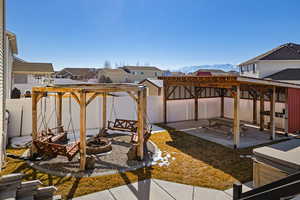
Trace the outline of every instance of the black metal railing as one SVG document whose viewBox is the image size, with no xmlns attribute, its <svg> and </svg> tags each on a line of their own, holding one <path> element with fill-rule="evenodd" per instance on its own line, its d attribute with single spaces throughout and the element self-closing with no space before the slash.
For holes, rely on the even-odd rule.
<svg viewBox="0 0 300 200">
<path fill-rule="evenodd" d="M 297 172 L 297 173 L 290 175 L 287 177 L 271 183 L 265 185 L 254 189 L 243 193 L 242 190 L 242 184 L 238 183 L 234 184 L 233 187 L 233 200 L 279 200 L 284 197 L 291 197 L 300 194 L 300 172 Z"/>
</svg>

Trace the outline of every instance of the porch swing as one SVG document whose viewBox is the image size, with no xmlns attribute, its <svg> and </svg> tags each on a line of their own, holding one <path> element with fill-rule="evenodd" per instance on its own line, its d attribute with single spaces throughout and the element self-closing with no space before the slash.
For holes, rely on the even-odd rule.
<svg viewBox="0 0 300 200">
<path fill-rule="evenodd" d="M 67 140 L 67 133 L 68 132 L 64 131 L 63 126 L 59 126 L 54 128 L 49 128 L 49 123 L 52 118 L 53 114 L 55 113 L 56 118 L 57 117 L 56 108 L 56 98 L 55 100 L 55 104 L 54 108 L 51 113 L 48 119 L 49 120 L 46 120 L 47 106 L 47 98 L 44 98 L 44 104 L 42 100 L 41 103 L 40 113 L 38 119 L 41 118 L 41 122 L 38 129 L 39 129 L 38 133 L 37 135 L 39 139 L 43 141 L 56 142 L 66 142 Z M 44 129 L 42 131 L 41 129 L 42 125 Z M 44 109 L 43 107 L 44 105 Z"/>
<path fill-rule="evenodd" d="M 41 113 L 42 119 L 42 123 L 44 123 L 44 127 L 45 130 L 42 130 L 38 135 L 37 139 L 33 140 L 33 143 L 37 149 L 37 152 L 46 155 L 53 157 L 57 157 L 59 155 L 63 156 L 68 158 L 69 161 L 71 161 L 77 153 L 79 150 L 79 146 L 80 142 L 78 141 L 77 141 L 74 128 L 72 116 L 71 97 L 69 97 L 69 112 L 70 120 L 68 124 L 68 131 L 64 131 L 60 132 L 60 130 L 63 130 L 63 127 L 61 126 L 51 129 L 48 128 L 48 123 L 43 122 L 44 119 L 43 114 L 45 117 L 45 113 Z M 62 144 L 60 143 L 65 142 L 67 139 L 67 133 L 69 132 L 70 126 L 72 127 L 72 131 L 74 138 L 75 142 L 68 144 Z M 58 130 L 59 133 L 54 135 L 51 131 L 52 130 Z M 49 117 L 49 121 L 50 121 L 53 111 Z M 55 114 L 56 112 L 56 105 L 55 107 Z M 64 138 L 64 141 L 61 139 L 59 138 Z M 56 99 L 55 101 L 55 106 L 56 104 Z M 43 110 L 46 111 L 46 109 Z"/>
<path fill-rule="evenodd" d="M 112 99 L 112 103 L 111 112 L 110 116 L 111 120 L 108 121 L 107 128 L 114 131 L 132 132 L 136 132 L 137 130 L 137 125 L 138 121 L 137 120 L 133 120 L 123 119 L 118 118 L 115 108 L 115 98 L 113 95 Z M 113 113 L 116 121 L 111 121 L 112 119 Z"/>
<path fill-rule="evenodd" d="M 131 141 L 133 143 L 137 143 L 138 141 L 138 136 L 137 129 L 138 121 L 136 120 L 121 119 L 117 117 L 117 113 L 114 106 L 115 102 L 114 96 L 113 95 L 112 104 L 110 118 L 112 118 L 112 114 L 114 114 L 115 118 L 115 121 L 108 121 L 108 126 L 106 127 L 110 130 L 115 131 L 119 131 L 128 132 L 132 134 Z M 147 141 L 151 135 L 152 131 L 152 126 L 148 117 L 146 113 L 146 122 L 144 140 Z M 138 112 L 136 108 L 134 108 L 137 116 L 138 114 Z"/>
</svg>

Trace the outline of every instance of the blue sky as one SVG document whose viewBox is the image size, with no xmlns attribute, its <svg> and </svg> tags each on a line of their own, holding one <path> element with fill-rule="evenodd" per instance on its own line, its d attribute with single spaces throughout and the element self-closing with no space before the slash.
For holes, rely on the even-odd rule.
<svg viewBox="0 0 300 200">
<path fill-rule="evenodd" d="M 300 14 L 299 10 L 300 0 L 164 0 L 17 0 L 7 0 L 7 28 L 18 35 L 19 57 L 29 61 L 52 62 L 56 69 L 67 67 L 102 67 L 105 60 L 110 60 L 113 66 L 117 63 L 122 63 L 135 65 L 138 61 L 141 64 L 146 63 L 164 68 L 174 69 L 183 66 L 224 63 L 236 64 L 279 45 L 283 43 L 291 42 L 300 43 Z"/>
</svg>

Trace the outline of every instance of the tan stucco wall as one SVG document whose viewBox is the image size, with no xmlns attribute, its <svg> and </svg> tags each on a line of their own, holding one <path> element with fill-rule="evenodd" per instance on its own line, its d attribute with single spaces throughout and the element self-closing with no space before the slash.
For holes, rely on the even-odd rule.
<svg viewBox="0 0 300 200">
<path fill-rule="evenodd" d="M 110 73 L 105 71 L 99 70 L 98 75 L 98 80 L 101 76 L 105 75 L 103 76 L 108 77 L 112 80 L 113 83 L 122 83 L 126 82 L 131 81 L 130 74 L 126 74 L 126 72 L 124 72 L 124 73 L 120 75 L 119 73 Z"/>
<path fill-rule="evenodd" d="M 136 81 L 138 82 L 148 78 L 158 78 L 156 77 L 161 76 L 163 75 L 163 71 L 155 70 L 129 70 L 131 71 L 131 75 L 133 76 L 129 77 L 132 79 L 132 82 Z"/>
</svg>

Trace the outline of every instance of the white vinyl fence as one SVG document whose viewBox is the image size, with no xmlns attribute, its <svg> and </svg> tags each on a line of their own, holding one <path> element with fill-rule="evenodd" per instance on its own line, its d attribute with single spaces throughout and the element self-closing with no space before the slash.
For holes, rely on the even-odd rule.
<svg viewBox="0 0 300 200">
<path fill-rule="evenodd" d="M 32 107 L 30 98 L 26 99 L 7 99 L 7 109 L 10 115 L 8 130 L 8 137 L 30 135 L 32 123 L 31 112 Z M 107 102 L 107 119 L 112 121 L 116 118 L 131 119 L 137 119 L 137 113 L 136 104 L 130 96 L 123 96 L 121 97 L 108 97 Z M 170 122 L 189 120 L 194 119 L 194 100 L 173 100 L 167 102 L 168 120 Z M 38 128 L 41 129 L 46 125 L 49 127 L 55 127 L 56 122 L 55 111 L 55 99 L 52 95 L 39 101 L 38 108 Z M 79 130 L 79 106 L 76 101 L 71 98 L 63 98 L 63 124 L 66 129 L 68 129 L 70 122 L 70 117 L 71 115 L 75 130 Z M 156 123 L 163 122 L 163 98 L 158 96 L 147 96 L 147 118 L 152 123 Z M 199 99 L 199 119 L 206 119 L 220 116 L 220 98 L 211 98 L 207 99 Z M 101 128 L 102 116 L 101 108 L 102 104 L 102 98 L 97 98 L 87 106 L 87 129 L 97 128 Z M 247 121 L 252 121 L 252 101 L 246 100 L 241 100 L 241 119 Z M 233 101 L 229 98 L 225 98 L 225 117 L 232 117 L 233 105 Z M 276 123 L 277 127 L 283 127 L 284 121 L 276 118 Z M 280 111 L 284 108 L 284 104 L 276 103 L 276 111 Z M 266 109 L 269 109 L 269 103 L 266 101 Z M 23 117 L 21 117 L 22 113 L 23 109 Z M 258 111 L 259 109 L 259 102 L 258 104 Z"/>
</svg>

